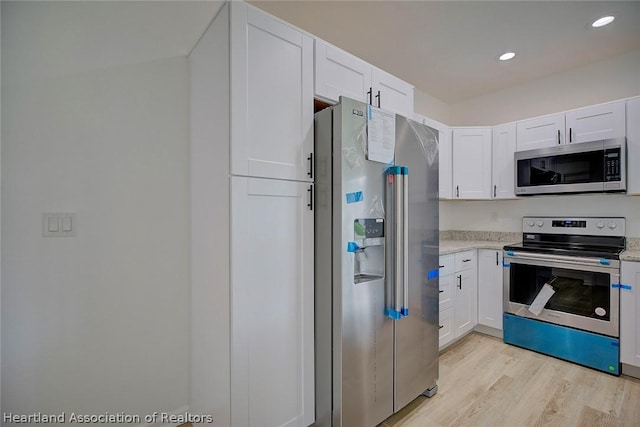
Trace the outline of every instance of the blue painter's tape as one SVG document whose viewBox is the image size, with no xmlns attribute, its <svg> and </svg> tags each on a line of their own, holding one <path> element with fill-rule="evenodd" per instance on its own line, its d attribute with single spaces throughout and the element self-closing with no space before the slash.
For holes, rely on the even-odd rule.
<svg viewBox="0 0 640 427">
<path fill-rule="evenodd" d="M 390 175 L 401 175 L 402 173 L 402 167 L 400 166 L 391 166 L 387 168 L 387 174 Z"/>
<path fill-rule="evenodd" d="M 621 284 L 612 284 L 611 287 L 613 288 L 629 290 L 632 290 L 632 286 L 631 285 Z"/>
<path fill-rule="evenodd" d="M 403 307 L 402 309 L 401 307 L 401 312 L 400 312 L 403 317 L 408 317 L 409 313 L 409 309 L 407 307 Z"/>
<path fill-rule="evenodd" d="M 507 263 L 503 261 L 503 268 L 510 268 L 511 264 L 509 263 Z"/>
<path fill-rule="evenodd" d="M 620 346 L 619 342 L 615 341 L 613 341 L 612 340 L 611 345 L 615 347 L 619 347 Z"/>
<path fill-rule="evenodd" d="M 509 256 L 513 256 L 515 255 L 514 251 L 506 251 L 506 254 Z"/>
<path fill-rule="evenodd" d="M 348 252 L 352 253 L 358 251 L 356 250 L 360 249 L 359 245 L 357 243 L 350 241 L 349 241 L 347 245 L 347 252 Z"/>
<path fill-rule="evenodd" d="M 600 264 L 605 265 L 610 265 L 610 260 L 606 259 L 600 259 Z"/>
<path fill-rule="evenodd" d="M 439 269 L 434 269 L 427 272 L 427 279 L 430 280 L 434 279 L 439 277 Z"/>
<path fill-rule="evenodd" d="M 402 314 L 400 312 L 393 309 L 385 309 L 385 315 L 390 318 L 397 320 L 401 319 L 402 318 Z"/>
<path fill-rule="evenodd" d="M 404 175 L 408 175 L 409 173 L 409 168 L 406 166 L 402 166 L 402 174 Z"/>
<path fill-rule="evenodd" d="M 355 203 L 363 201 L 363 192 L 361 191 L 356 191 L 358 192 L 347 193 L 346 196 L 346 200 L 348 204 L 353 203 Z"/>
</svg>

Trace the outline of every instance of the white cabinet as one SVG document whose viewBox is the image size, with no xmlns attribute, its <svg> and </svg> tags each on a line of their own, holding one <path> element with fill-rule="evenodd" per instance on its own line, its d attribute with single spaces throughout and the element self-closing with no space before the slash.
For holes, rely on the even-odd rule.
<svg viewBox="0 0 640 427">
<path fill-rule="evenodd" d="M 516 133 L 517 141 L 517 151 L 530 150 L 560 145 L 565 143 L 565 113 L 555 114 L 517 122 L 517 129 Z"/>
<path fill-rule="evenodd" d="M 232 177 L 231 196 L 231 269 L 232 357 L 231 362 L 232 418 L 234 426 L 261 425 L 265 426 L 308 425 L 314 421 L 314 379 L 313 266 L 313 212 L 308 208 L 310 183 L 238 177 Z M 273 384 L 277 384 L 278 392 L 274 393 Z"/>
<path fill-rule="evenodd" d="M 566 143 L 577 143 L 616 138 L 620 138 L 625 136 L 625 101 L 618 101 L 609 103 L 596 105 L 566 112 Z"/>
<path fill-rule="evenodd" d="M 515 194 L 514 190 L 515 180 L 514 173 L 515 169 L 514 160 L 514 154 L 516 150 L 516 123 L 512 123 L 494 127 L 492 131 L 492 195 L 493 199 L 502 199 L 515 198 Z"/>
<path fill-rule="evenodd" d="M 477 263 L 475 250 L 471 250 L 453 254 L 440 256 L 439 284 L 440 290 L 439 299 L 439 347 L 442 348 L 472 330 L 477 323 L 478 314 Z"/>
<path fill-rule="evenodd" d="M 627 286 L 620 290 L 620 356 L 621 362 L 636 367 L 640 368 L 640 263 L 623 261 L 621 264 L 621 283 Z"/>
<path fill-rule="evenodd" d="M 626 124 L 627 146 L 627 194 L 640 195 L 640 167 L 637 166 L 640 165 L 640 97 L 636 97 L 628 100 L 626 103 Z"/>
<path fill-rule="evenodd" d="M 503 269 L 502 264 L 503 258 L 503 254 L 501 250 L 480 249 L 478 252 L 478 324 L 488 326 L 499 330 L 503 329 L 502 323 L 503 315 Z"/>
<path fill-rule="evenodd" d="M 453 197 L 461 199 L 491 199 L 491 182 L 492 132 L 490 128 L 453 128 L 452 136 L 453 158 Z"/>
<path fill-rule="evenodd" d="M 237 175 L 296 180 L 311 180 L 309 158 L 313 150 L 313 39 L 299 30 L 260 11 L 242 2 L 231 2 L 231 136 L 231 173 Z"/>
<path fill-rule="evenodd" d="M 596 105 L 528 120 L 517 121 L 517 150 L 519 151 L 549 147 L 565 144 L 586 142 L 621 137 L 625 137 L 625 104 L 623 100 L 609 103 Z"/>
<path fill-rule="evenodd" d="M 472 330 L 477 323 L 477 282 L 476 251 L 470 251 L 460 252 L 455 254 L 455 263 L 456 269 L 455 275 L 454 320 L 453 324 L 456 338 Z"/>
<path fill-rule="evenodd" d="M 311 196 L 312 177 L 307 174 L 313 145 L 313 40 L 297 29 L 242 2 L 226 2 L 189 57 L 190 97 L 191 294 L 190 397 L 189 407 L 200 414 L 212 414 L 218 426 L 307 426 L 314 422 L 314 381 L 313 252 L 314 215 L 307 205 Z"/>
<path fill-rule="evenodd" d="M 438 130 L 439 136 L 438 140 L 439 162 L 439 199 L 452 199 L 452 153 L 451 132 L 451 128 L 441 123 L 426 117 L 416 114 L 415 116 L 415 120 L 426 125 Z"/>
<path fill-rule="evenodd" d="M 406 117 L 413 117 L 414 103 L 413 86 L 388 73 L 369 64 L 353 55 L 322 40 L 315 38 L 315 96 L 334 102 L 338 101 L 339 96 L 346 96 L 402 115 Z"/>
</svg>

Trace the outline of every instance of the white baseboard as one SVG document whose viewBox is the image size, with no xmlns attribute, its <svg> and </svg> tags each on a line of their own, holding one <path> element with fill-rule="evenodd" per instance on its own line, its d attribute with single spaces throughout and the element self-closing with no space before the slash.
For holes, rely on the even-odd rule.
<svg viewBox="0 0 640 427">
<path fill-rule="evenodd" d="M 474 328 L 475 331 L 501 339 L 503 339 L 503 330 L 498 329 L 491 327 L 479 324 L 477 324 Z"/>
<path fill-rule="evenodd" d="M 622 363 L 622 374 L 634 377 L 640 379 L 640 367 L 638 367 Z"/>
</svg>

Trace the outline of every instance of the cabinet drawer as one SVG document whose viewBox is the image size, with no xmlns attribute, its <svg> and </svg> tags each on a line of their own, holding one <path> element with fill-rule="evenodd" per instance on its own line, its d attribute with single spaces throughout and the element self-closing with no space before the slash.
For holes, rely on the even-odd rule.
<svg viewBox="0 0 640 427">
<path fill-rule="evenodd" d="M 476 264 L 476 258 L 475 251 L 471 250 L 471 251 L 460 252 L 455 254 L 455 272 L 467 270 L 473 268 Z"/>
<path fill-rule="evenodd" d="M 441 276 L 439 280 L 439 310 L 440 312 L 453 306 L 454 284 L 454 279 L 455 275 L 451 274 L 452 275 Z"/>
<path fill-rule="evenodd" d="M 439 347 L 441 348 L 453 340 L 453 307 L 448 309 L 444 310 L 439 313 Z"/>
<path fill-rule="evenodd" d="M 443 255 L 439 257 L 439 275 L 440 277 L 455 273 L 454 272 L 454 254 L 448 255 Z"/>
</svg>

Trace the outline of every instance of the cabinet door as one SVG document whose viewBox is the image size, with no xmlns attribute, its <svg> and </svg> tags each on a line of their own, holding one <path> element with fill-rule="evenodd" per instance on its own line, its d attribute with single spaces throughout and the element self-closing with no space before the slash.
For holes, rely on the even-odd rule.
<svg viewBox="0 0 640 427">
<path fill-rule="evenodd" d="M 477 271 L 475 268 L 463 271 L 455 273 L 454 321 L 455 336 L 459 337 L 467 332 L 471 331 L 477 323 L 477 279 L 476 275 Z"/>
<path fill-rule="evenodd" d="M 449 343 L 454 339 L 453 316 L 454 308 L 450 308 L 444 310 L 439 313 L 439 347 L 440 349 Z"/>
<path fill-rule="evenodd" d="M 627 165 L 632 167 L 627 167 L 627 194 L 640 195 L 640 167 L 636 167 L 640 164 L 640 96 L 627 101 L 626 105 L 627 149 Z"/>
<path fill-rule="evenodd" d="M 467 199 L 491 199 L 491 129 L 487 128 L 474 129 L 470 128 L 454 128 L 452 133 L 453 143 L 453 186 L 454 198 Z"/>
<path fill-rule="evenodd" d="M 493 128 L 492 147 L 492 197 L 495 199 L 502 199 L 515 198 L 515 194 L 514 190 L 515 182 L 514 169 L 515 171 L 514 159 L 514 155 L 516 148 L 516 127 L 515 123 L 511 123 Z"/>
<path fill-rule="evenodd" d="M 375 67 L 372 67 L 373 104 L 385 110 L 391 111 L 409 118 L 414 117 L 414 99 L 413 86 L 386 72 Z"/>
<path fill-rule="evenodd" d="M 338 101 L 339 96 L 345 96 L 363 102 L 369 103 L 369 97 L 368 93 L 371 89 L 371 65 L 360 59 L 320 39 L 315 39 L 315 95 L 334 102 Z"/>
<path fill-rule="evenodd" d="M 242 2 L 231 2 L 231 173 L 237 175 L 297 180 L 311 180 L 308 158 L 313 149 L 313 39 L 294 28 Z"/>
<path fill-rule="evenodd" d="M 622 262 L 621 271 L 621 284 L 630 285 L 632 289 L 621 289 L 620 296 L 620 317 L 621 321 L 620 330 L 620 340 L 621 362 L 640 368 L 640 263 L 630 262 Z"/>
<path fill-rule="evenodd" d="M 443 276 L 439 278 L 439 311 L 441 312 L 446 309 L 453 307 L 454 303 L 454 276 L 452 273 L 451 275 Z"/>
<path fill-rule="evenodd" d="M 621 138 L 625 136 L 625 101 L 614 102 L 570 111 L 566 113 L 566 132 L 568 143 L 577 143 L 616 138 Z"/>
<path fill-rule="evenodd" d="M 231 277 L 232 349 L 231 360 L 232 426 L 291 426 L 310 425 L 314 420 L 314 349 L 313 224 L 314 214 L 308 209 L 310 184 L 298 182 L 240 177 L 232 177 L 231 199 Z"/>
<path fill-rule="evenodd" d="M 516 135 L 517 143 L 517 151 L 529 150 L 554 146 L 565 143 L 565 113 L 561 113 L 518 122 Z"/>
<path fill-rule="evenodd" d="M 478 258 L 478 323 L 483 325 L 502 330 L 503 308 L 503 288 L 502 251 L 481 249 Z"/>
</svg>

